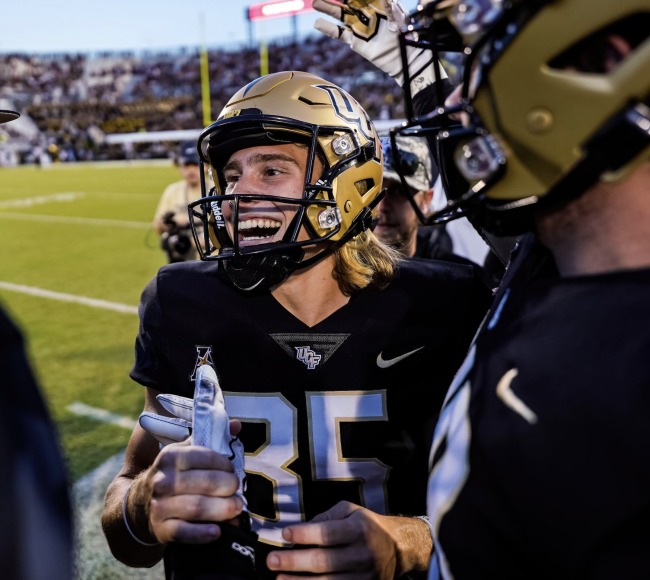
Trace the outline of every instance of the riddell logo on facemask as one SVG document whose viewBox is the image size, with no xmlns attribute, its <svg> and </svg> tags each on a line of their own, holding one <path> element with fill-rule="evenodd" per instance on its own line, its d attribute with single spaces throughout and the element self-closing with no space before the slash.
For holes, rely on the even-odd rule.
<svg viewBox="0 0 650 580">
<path fill-rule="evenodd" d="M 217 226 L 224 226 L 224 222 L 223 215 L 222 211 L 218 203 L 214 202 L 212 202 L 211 207 L 212 205 L 212 210 L 214 217 Z"/>
<path fill-rule="evenodd" d="M 319 364 L 321 360 L 321 355 L 319 355 L 308 346 L 303 346 L 299 347 L 294 347 L 296 350 L 296 358 L 305 364 L 309 370 L 314 370 Z"/>
</svg>

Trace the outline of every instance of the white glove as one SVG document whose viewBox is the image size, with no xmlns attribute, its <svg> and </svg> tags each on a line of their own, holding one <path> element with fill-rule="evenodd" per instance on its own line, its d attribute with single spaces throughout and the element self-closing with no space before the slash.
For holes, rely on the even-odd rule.
<svg viewBox="0 0 650 580">
<path fill-rule="evenodd" d="M 381 70 L 393 77 L 401 87 L 404 81 L 399 41 L 399 33 L 405 21 L 406 12 L 397 0 L 341 0 L 341 4 L 328 0 L 313 0 L 313 8 L 340 21 L 342 25 L 318 18 L 313 27 L 329 37 L 345 42 L 356 52 L 368 60 Z M 424 70 L 411 81 L 411 91 L 413 95 L 435 82 L 435 73 L 432 62 L 426 66 L 431 57 L 431 51 L 406 46 L 410 74 L 414 74 L 424 67 Z M 443 67 L 439 65 L 442 80 L 448 77 Z"/>
<path fill-rule="evenodd" d="M 241 441 L 230 434 L 230 421 L 226 411 L 224 398 L 214 369 L 209 365 L 202 365 L 197 370 L 195 384 L 194 400 L 188 398 L 166 394 L 157 395 L 157 398 L 164 408 L 179 418 L 171 418 L 147 412 L 142 413 L 139 419 L 140 426 L 153 435 L 163 445 L 186 440 L 191 435 L 192 445 L 203 446 L 231 459 L 239 482 L 238 494 L 246 507 L 245 490 L 244 449 Z"/>
</svg>

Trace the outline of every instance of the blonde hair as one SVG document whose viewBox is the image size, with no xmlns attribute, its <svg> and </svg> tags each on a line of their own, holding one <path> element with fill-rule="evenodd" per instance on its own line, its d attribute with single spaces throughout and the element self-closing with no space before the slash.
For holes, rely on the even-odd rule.
<svg viewBox="0 0 650 580">
<path fill-rule="evenodd" d="M 380 241 L 372 232 L 367 231 L 360 234 L 334 252 L 334 265 L 332 275 L 337 282 L 342 293 L 348 296 L 371 285 L 381 289 L 385 288 L 392 280 L 396 266 L 402 257 L 398 251 Z"/>
</svg>

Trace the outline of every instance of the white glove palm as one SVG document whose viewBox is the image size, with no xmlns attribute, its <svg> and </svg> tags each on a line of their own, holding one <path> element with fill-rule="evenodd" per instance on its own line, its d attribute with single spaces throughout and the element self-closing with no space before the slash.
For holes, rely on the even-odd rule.
<svg viewBox="0 0 650 580">
<path fill-rule="evenodd" d="M 313 0 L 313 9 L 339 20 L 342 24 L 336 24 L 320 18 L 315 22 L 314 27 L 324 34 L 347 44 L 356 52 L 368 60 L 384 72 L 392 76 L 401 87 L 404 82 L 404 78 L 399 41 L 399 34 L 405 20 L 406 12 L 397 0 L 341 0 L 341 4 L 328 0 Z M 411 47 L 406 48 L 410 76 L 420 71 L 411 82 L 411 91 L 413 95 L 435 82 L 435 72 L 429 51 Z M 441 78 L 447 78 L 445 71 L 440 67 Z"/>
<path fill-rule="evenodd" d="M 186 440 L 191 434 L 192 444 L 208 448 L 231 459 L 240 483 L 238 493 L 246 506 L 245 494 L 244 451 L 242 442 L 230 434 L 230 421 L 226 411 L 224 398 L 214 369 L 207 364 L 198 368 L 195 383 L 194 400 L 188 398 L 167 394 L 158 395 L 157 399 L 166 410 L 178 418 L 171 418 L 148 412 L 142 413 L 139 419 L 140 426 L 153 435 L 163 445 Z"/>
</svg>

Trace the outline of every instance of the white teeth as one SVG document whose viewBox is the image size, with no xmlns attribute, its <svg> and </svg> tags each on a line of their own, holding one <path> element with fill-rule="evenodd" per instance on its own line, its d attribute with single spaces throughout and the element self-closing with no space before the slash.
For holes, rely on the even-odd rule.
<svg viewBox="0 0 650 580">
<path fill-rule="evenodd" d="M 243 241 L 257 240 L 262 239 L 268 239 L 274 237 L 272 236 L 250 236 L 249 237 L 245 237 L 244 236 Z"/>
<path fill-rule="evenodd" d="M 251 220 L 240 220 L 238 226 L 239 230 L 258 228 L 281 228 L 281 222 L 273 220 L 263 219 L 253 219 Z"/>
</svg>

